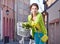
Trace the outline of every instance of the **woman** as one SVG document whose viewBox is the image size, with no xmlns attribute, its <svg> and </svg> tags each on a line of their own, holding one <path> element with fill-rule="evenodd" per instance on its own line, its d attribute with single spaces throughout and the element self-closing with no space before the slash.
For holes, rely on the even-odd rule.
<svg viewBox="0 0 60 44">
<path fill-rule="evenodd" d="M 34 39 L 36 44 L 45 44 L 47 42 L 43 42 L 41 38 L 45 35 L 47 35 L 47 31 L 44 25 L 42 14 L 38 12 L 39 6 L 38 8 L 38 4 L 34 3 L 30 6 L 31 13 L 28 17 L 28 21 L 32 27 L 31 30 L 32 28 L 32 36 Z"/>
</svg>

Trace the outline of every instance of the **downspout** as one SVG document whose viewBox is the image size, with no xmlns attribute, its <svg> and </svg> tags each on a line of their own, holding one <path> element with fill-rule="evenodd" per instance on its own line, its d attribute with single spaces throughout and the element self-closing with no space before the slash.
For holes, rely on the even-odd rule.
<svg viewBox="0 0 60 44">
<path fill-rule="evenodd" d="M 49 0 L 43 0 L 44 8 L 44 12 L 46 13 L 47 17 L 47 27 L 46 25 L 47 29 L 47 36 L 48 34 L 48 24 L 49 18 L 48 20 L 49 16 L 47 11 L 46 11 L 48 7 L 47 5 L 47 1 Z M 45 43 L 48 44 L 48 41 Z"/>
</svg>

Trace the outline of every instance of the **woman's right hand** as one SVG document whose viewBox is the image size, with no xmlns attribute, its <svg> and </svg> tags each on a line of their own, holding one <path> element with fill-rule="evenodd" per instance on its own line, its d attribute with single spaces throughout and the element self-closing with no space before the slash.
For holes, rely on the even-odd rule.
<svg viewBox="0 0 60 44">
<path fill-rule="evenodd" d="M 40 25 L 39 24 L 32 21 L 31 26 L 36 28 L 39 29 L 40 29 Z"/>
<path fill-rule="evenodd" d="M 48 37 L 49 36 L 45 35 L 40 39 L 44 42 L 47 42 L 48 38 Z"/>
</svg>

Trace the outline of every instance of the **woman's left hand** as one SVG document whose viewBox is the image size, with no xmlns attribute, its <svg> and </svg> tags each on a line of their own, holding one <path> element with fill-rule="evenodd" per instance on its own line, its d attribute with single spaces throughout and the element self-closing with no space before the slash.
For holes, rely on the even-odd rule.
<svg viewBox="0 0 60 44">
<path fill-rule="evenodd" d="M 45 35 L 40 39 L 44 42 L 47 42 L 48 38 L 48 37 L 49 36 Z"/>
</svg>

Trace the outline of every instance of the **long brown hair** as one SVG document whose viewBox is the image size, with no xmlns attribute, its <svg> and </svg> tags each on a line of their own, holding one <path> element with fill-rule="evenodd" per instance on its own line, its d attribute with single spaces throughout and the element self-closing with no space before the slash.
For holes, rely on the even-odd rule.
<svg viewBox="0 0 60 44">
<path fill-rule="evenodd" d="M 37 3 L 32 3 L 34 4 L 30 5 L 30 11 L 32 7 L 32 6 L 36 6 L 38 11 L 39 7 Z M 33 19 L 33 14 L 31 14 L 31 20 L 33 20 L 32 17 Z"/>
<path fill-rule="evenodd" d="M 36 6 L 38 10 L 39 8 L 39 7 L 37 3 L 32 3 L 34 4 L 30 5 L 30 11 L 32 7 L 32 6 Z"/>
</svg>

